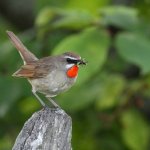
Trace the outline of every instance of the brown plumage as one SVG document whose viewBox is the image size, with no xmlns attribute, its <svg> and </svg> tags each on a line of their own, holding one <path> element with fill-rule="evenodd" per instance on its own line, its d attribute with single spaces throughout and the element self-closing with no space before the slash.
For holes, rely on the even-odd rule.
<svg viewBox="0 0 150 150">
<path fill-rule="evenodd" d="M 37 60 L 38 60 L 36 56 L 27 49 L 24 45 L 14 33 L 10 31 L 6 31 L 9 37 L 12 42 L 12 43 L 16 48 L 19 52 L 24 62 L 24 64 L 27 63 Z"/>
<path fill-rule="evenodd" d="M 39 61 L 35 61 L 31 63 L 29 63 L 27 64 L 22 66 L 18 71 L 13 74 L 13 76 L 18 77 L 31 78 L 33 79 L 45 77 L 49 73 L 51 68 L 52 68 L 52 65 L 50 64 L 45 64 L 44 62 L 42 63 Z"/>
</svg>

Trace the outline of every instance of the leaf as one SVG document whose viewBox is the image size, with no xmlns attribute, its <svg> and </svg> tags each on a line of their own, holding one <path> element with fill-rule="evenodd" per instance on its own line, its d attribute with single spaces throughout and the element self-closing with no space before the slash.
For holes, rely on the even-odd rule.
<svg viewBox="0 0 150 150">
<path fill-rule="evenodd" d="M 74 29 L 81 29 L 91 24 L 94 20 L 94 16 L 93 16 L 87 11 L 79 10 L 81 11 L 75 10 L 67 10 L 56 8 L 46 7 L 48 8 L 44 8 L 39 14 L 36 20 L 36 23 L 37 27 L 42 27 L 41 30 L 50 30 L 59 28 Z M 46 28 L 47 29 L 42 29 L 42 28 Z"/>
<path fill-rule="evenodd" d="M 95 19 L 95 17 L 91 15 L 88 11 L 84 11 L 70 10 L 66 10 L 58 8 L 45 7 L 41 12 L 40 12 L 36 20 L 36 25 L 38 29 L 38 37 L 42 39 L 43 38 L 51 31 L 51 32 L 56 30 L 57 29 L 75 30 L 83 29 L 84 28 L 91 25 L 94 21 Z"/>
<path fill-rule="evenodd" d="M 53 54 L 60 54 L 65 52 L 69 50 L 69 51 L 73 51 L 81 55 L 81 57 L 88 61 L 88 62 L 87 66 L 80 68 L 78 80 L 78 82 L 76 83 L 80 84 L 86 81 L 93 75 L 102 68 L 102 67 L 106 60 L 109 44 L 109 37 L 107 33 L 103 30 L 101 30 L 94 28 L 89 28 L 78 34 L 70 36 L 66 38 L 59 43 L 56 47 L 53 52 Z"/>
<path fill-rule="evenodd" d="M 39 27 L 44 26 L 48 24 L 58 15 L 59 15 L 59 11 L 61 11 L 59 9 L 55 9 L 47 7 L 48 8 L 43 8 L 45 9 L 41 10 L 36 19 L 36 25 Z"/>
<path fill-rule="evenodd" d="M 63 17 L 61 17 L 52 24 L 53 27 L 58 28 L 74 29 L 81 29 L 90 25 L 94 22 L 95 19 L 94 16 L 92 16 L 88 11 L 84 11 L 68 10 L 70 11 L 65 11 L 63 15 Z"/>
<path fill-rule="evenodd" d="M 120 118 L 123 125 L 122 132 L 122 136 L 124 141 L 130 149 L 135 150 L 144 150 L 146 149 L 148 145 L 149 133 L 149 127 L 148 125 L 141 115 L 137 111 L 133 110 L 129 110 L 125 112 L 124 112 Z"/>
<path fill-rule="evenodd" d="M 104 74 L 101 78 L 101 82 L 98 99 L 96 102 L 96 107 L 100 109 L 100 110 L 104 109 L 108 109 L 113 107 L 117 105 L 118 104 L 120 99 L 119 98 L 119 97 L 122 93 L 125 86 L 125 80 L 121 77 L 123 76 L 116 75 L 112 75 Z"/>
<path fill-rule="evenodd" d="M 131 8 L 123 6 L 108 6 L 110 7 L 106 7 L 99 10 L 101 11 L 99 11 L 101 16 L 101 23 L 105 25 L 111 25 L 124 29 L 132 29 L 137 26 L 139 22 L 138 17 L 138 13 L 137 9 L 133 8 Z"/>
<path fill-rule="evenodd" d="M 117 49 L 120 55 L 126 60 L 134 64 L 139 66 L 142 70 L 143 73 L 145 74 L 149 72 L 150 72 L 150 41 L 146 38 L 140 35 L 131 33 L 123 33 L 118 35 L 115 44 Z"/>
<path fill-rule="evenodd" d="M 89 12 L 93 14 L 97 14 L 97 10 L 102 7 L 106 5 L 111 1 L 109 0 L 101 0 L 103 1 L 99 0 L 93 0 L 95 1 L 91 0 L 81 0 L 83 1 L 79 0 L 75 0 L 77 1 L 71 0 L 69 0 L 68 4 L 66 6 L 67 8 L 72 9 L 84 10 L 88 10 Z"/>
<path fill-rule="evenodd" d="M 68 1 L 69 0 L 62 1 L 48 0 L 43 0 L 45 1 L 41 0 L 37 0 L 39 1 L 36 1 L 35 5 L 35 9 L 37 13 L 42 9 L 49 6 L 61 8 L 61 7 L 65 7 L 65 6 Z"/>
</svg>

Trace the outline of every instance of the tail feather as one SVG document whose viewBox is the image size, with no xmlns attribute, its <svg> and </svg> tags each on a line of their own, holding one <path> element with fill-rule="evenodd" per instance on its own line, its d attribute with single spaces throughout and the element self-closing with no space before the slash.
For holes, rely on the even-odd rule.
<svg viewBox="0 0 150 150">
<path fill-rule="evenodd" d="M 39 59 L 24 46 L 24 45 L 14 33 L 10 31 L 6 31 L 11 41 L 16 48 L 19 52 L 24 62 L 24 64 L 26 64 L 33 61 L 37 60 Z"/>
</svg>

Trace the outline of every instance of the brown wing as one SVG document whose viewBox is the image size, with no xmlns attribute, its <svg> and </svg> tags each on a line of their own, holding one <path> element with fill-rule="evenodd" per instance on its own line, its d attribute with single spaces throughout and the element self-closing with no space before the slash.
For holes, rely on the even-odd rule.
<svg viewBox="0 0 150 150">
<path fill-rule="evenodd" d="M 51 64 L 49 62 L 48 64 L 43 61 L 34 61 L 36 62 L 29 63 L 27 64 L 22 66 L 18 71 L 13 74 L 13 76 L 18 77 L 31 78 L 35 79 L 36 78 L 41 78 L 45 76 L 50 73 L 50 70 L 53 70 L 51 69 L 55 67 Z"/>
<path fill-rule="evenodd" d="M 20 69 L 13 74 L 13 76 L 18 77 L 22 77 L 29 78 L 34 76 L 34 74 L 35 66 L 30 64 L 26 64 L 28 65 L 23 65 Z"/>
</svg>

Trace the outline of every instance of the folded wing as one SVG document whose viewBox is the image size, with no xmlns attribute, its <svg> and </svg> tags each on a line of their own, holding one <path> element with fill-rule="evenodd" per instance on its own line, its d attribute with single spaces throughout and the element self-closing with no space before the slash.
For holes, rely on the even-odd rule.
<svg viewBox="0 0 150 150">
<path fill-rule="evenodd" d="M 25 65 L 24 65 L 17 71 L 12 75 L 16 77 L 30 78 L 37 79 L 35 78 L 40 78 L 44 77 L 49 74 L 52 69 L 53 68 L 55 67 L 50 64 L 47 64 L 39 62 L 40 61 L 34 61 L 36 62 L 29 63 Z"/>
</svg>

